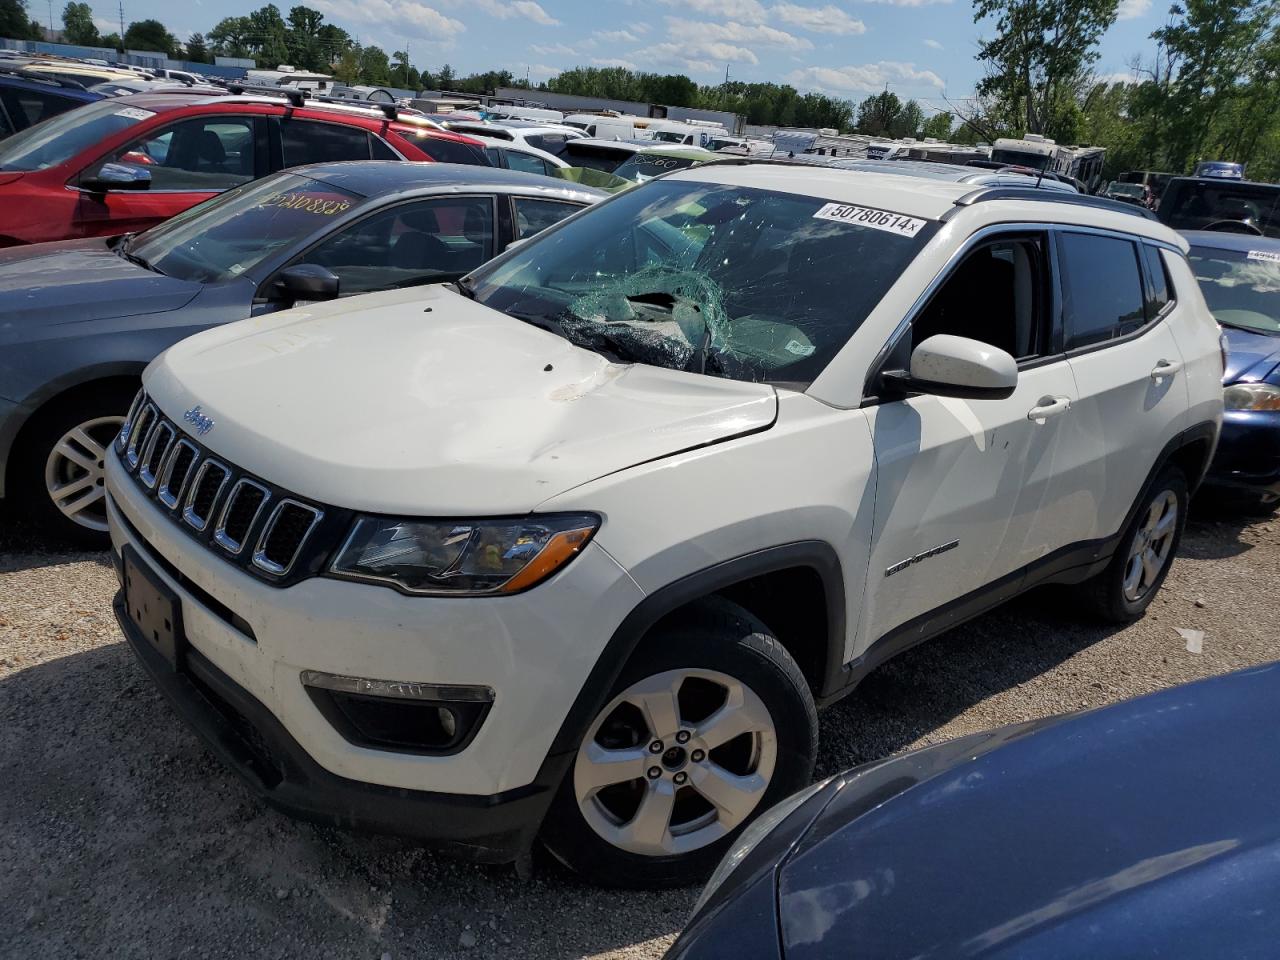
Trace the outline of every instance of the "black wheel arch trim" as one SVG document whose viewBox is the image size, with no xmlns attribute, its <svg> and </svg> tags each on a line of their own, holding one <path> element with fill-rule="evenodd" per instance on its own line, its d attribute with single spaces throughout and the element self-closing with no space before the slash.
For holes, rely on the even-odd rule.
<svg viewBox="0 0 1280 960">
<path fill-rule="evenodd" d="M 693 602 L 750 579 L 787 569 L 810 568 L 819 576 L 824 589 L 827 625 L 826 650 L 824 676 L 815 700 L 841 682 L 845 636 L 846 608 L 842 570 L 836 549 L 826 541 L 808 540 L 762 549 L 714 565 L 681 578 L 649 594 L 635 606 L 611 636 L 565 718 L 553 742 L 548 758 L 575 752 L 589 724 L 605 703 L 620 673 L 648 631 L 668 615 Z"/>
</svg>

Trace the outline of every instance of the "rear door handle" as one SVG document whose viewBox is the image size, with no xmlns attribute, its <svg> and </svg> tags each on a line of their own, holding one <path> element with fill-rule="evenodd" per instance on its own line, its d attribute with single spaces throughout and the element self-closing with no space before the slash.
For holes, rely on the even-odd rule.
<svg viewBox="0 0 1280 960">
<path fill-rule="evenodd" d="M 1066 397 L 1046 397 L 1042 397 L 1038 405 L 1030 409 L 1027 414 L 1027 420 L 1042 421 L 1065 413 L 1071 408 L 1071 400 Z"/>
<path fill-rule="evenodd" d="M 1157 364 L 1151 372 L 1150 376 L 1153 381 L 1157 381 L 1166 377 L 1170 377 L 1182 369 L 1184 363 L 1170 361 L 1162 359 Z"/>
</svg>

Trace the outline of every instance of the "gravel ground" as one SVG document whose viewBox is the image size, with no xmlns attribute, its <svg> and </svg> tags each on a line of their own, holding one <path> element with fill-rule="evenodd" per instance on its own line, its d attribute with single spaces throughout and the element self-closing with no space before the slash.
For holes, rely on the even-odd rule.
<svg viewBox="0 0 1280 960">
<path fill-rule="evenodd" d="M 385 838 L 364 837 L 297 823 L 261 805 L 183 729 L 126 650 L 108 609 L 116 582 L 105 554 L 46 553 L 37 539 L 0 520 L 0 862 L 0 956 L 435 958 L 453 956 L 658 958 L 674 938 L 697 893 L 691 889 L 644 895 L 586 888 L 544 864 L 525 882 L 508 869 L 470 867 Z M 1181 558 L 1146 620 L 1121 631 L 1073 623 L 1060 596 L 1041 591 L 910 652 L 869 677 L 855 695 L 823 714 L 820 772 L 826 774 L 869 759 L 1015 721 L 1101 704 L 1280 657 L 1280 519 L 1199 518 L 1190 525 Z M 1177 627 L 1204 630 L 1203 653 L 1189 653 Z"/>
</svg>

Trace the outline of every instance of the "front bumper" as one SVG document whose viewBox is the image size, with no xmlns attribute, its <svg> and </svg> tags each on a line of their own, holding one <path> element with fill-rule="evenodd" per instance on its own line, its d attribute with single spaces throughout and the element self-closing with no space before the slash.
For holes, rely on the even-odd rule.
<svg viewBox="0 0 1280 960">
<path fill-rule="evenodd" d="M 1262 411 L 1226 411 L 1216 454 L 1204 483 L 1216 493 L 1239 498 L 1272 502 L 1280 499 L 1280 412 Z"/>
<path fill-rule="evenodd" d="M 113 602 L 117 622 L 140 662 L 180 716 L 202 738 L 219 759 L 241 777 L 258 796 L 280 811 L 320 824 L 416 838 L 470 859 L 488 862 L 509 862 L 529 848 L 545 813 L 552 790 L 535 785 L 494 796 L 474 797 L 393 788 L 356 781 L 332 774 L 315 762 L 262 703 L 253 697 L 194 648 L 188 649 L 181 668 L 175 671 L 126 614 L 121 590 Z"/>
<path fill-rule="evenodd" d="M 572 758 L 572 748 L 556 742 L 569 711 L 614 631 L 644 594 L 611 556 L 594 544 L 552 579 L 521 596 L 493 598 L 407 597 L 380 586 L 314 576 L 285 587 L 262 583 L 185 533 L 155 501 L 144 495 L 113 453 L 107 464 L 108 509 L 115 555 L 132 548 L 176 601 L 192 667 L 185 676 L 156 680 L 184 703 L 232 703 L 235 713 L 250 720 L 248 742 L 265 742 L 280 779 L 274 784 L 246 759 L 244 742 L 234 751 L 207 709 L 180 707 L 180 712 L 242 773 L 270 802 L 301 815 L 472 847 L 473 855 L 508 860 L 512 845 L 528 839 Z M 482 686 L 492 691 L 492 704 L 472 739 L 449 754 L 398 752 L 351 740 L 324 712 L 301 681 L 307 671 L 412 684 Z"/>
</svg>

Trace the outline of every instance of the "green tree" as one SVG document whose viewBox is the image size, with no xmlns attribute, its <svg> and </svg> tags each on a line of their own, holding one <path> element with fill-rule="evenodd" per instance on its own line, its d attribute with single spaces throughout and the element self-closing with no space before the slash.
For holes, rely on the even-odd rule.
<svg viewBox="0 0 1280 960">
<path fill-rule="evenodd" d="M 1027 132 L 1043 133 L 1060 140 L 1063 127 L 1075 121 L 1076 98 L 1087 81 L 1089 68 L 1097 59 L 1099 38 L 1116 20 L 1118 0 L 975 0 L 975 20 L 992 19 L 996 30 L 995 39 L 980 41 L 977 58 L 988 71 L 977 85 L 979 95 L 994 98 L 1000 110 Z"/>
<path fill-rule="evenodd" d="M 40 24 L 28 15 L 25 0 L 0 0 L 0 37 L 24 40 L 42 40 L 44 35 Z"/>
<path fill-rule="evenodd" d="M 935 138 L 941 141 L 949 141 L 952 135 L 953 121 L 953 116 L 950 112 L 944 111 L 935 114 L 927 119 L 921 129 L 921 136 L 927 138 Z"/>
<path fill-rule="evenodd" d="M 122 39 L 118 33 L 113 32 L 100 37 L 99 46 L 106 48 L 113 49 L 119 52 L 123 52 L 124 48 Z"/>
<path fill-rule="evenodd" d="M 452 90 L 455 82 L 455 76 L 452 66 L 446 63 L 441 68 L 436 80 L 441 90 Z"/>
<path fill-rule="evenodd" d="M 359 53 L 359 74 L 361 83 L 376 86 L 392 86 L 390 62 L 386 53 L 377 46 L 369 46 L 361 49 Z"/>
<path fill-rule="evenodd" d="M 125 49 L 162 52 L 171 57 L 178 45 L 177 39 L 169 33 L 162 23 L 153 18 L 134 22 L 130 24 L 123 38 Z"/>
<path fill-rule="evenodd" d="M 342 53 L 338 61 L 333 68 L 333 74 L 335 78 L 344 84 L 349 85 L 360 83 L 360 55 L 362 51 L 359 46 L 354 45 Z"/>
<path fill-rule="evenodd" d="M 870 96 L 858 106 L 856 129 L 860 133 L 872 136 L 886 136 L 890 134 L 890 129 L 902 111 L 902 103 L 895 93 L 887 91 Z"/>
<path fill-rule="evenodd" d="M 70 2 L 65 5 L 62 15 L 64 38 L 67 43 L 88 46 L 97 46 L 101 39 L 97 28 L 93 21 L 93 10 L 87 2 Z"/>
<path fill-rule="evenodd" d="M 212 61 L 205 38 L 202 33 L 192 33 L 185 45 L 185 60 L 196 63 L 208 63 Z"/>
<path fill-rule="evenodd" d="M 248 38 L 254 28 L 247 17 L 228 17 L 222 19 L 209 31 L 208 38 L 212 45 L 212 50 L 215 54 L 230 57 L 246 57 L 251 52 L 248 45 Z"/>
</svg>

